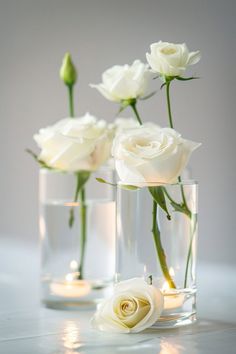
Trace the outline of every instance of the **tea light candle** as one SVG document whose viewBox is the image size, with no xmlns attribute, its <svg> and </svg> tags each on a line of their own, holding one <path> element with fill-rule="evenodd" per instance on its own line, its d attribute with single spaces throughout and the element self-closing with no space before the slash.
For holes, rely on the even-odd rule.
<svg viewBox="0 0 236 354">
<path fill-rule="evenodd" d="M 185 298 L 184 294 L 179 293 L 178 290 L 170 288 L 168 282 L 165 282 L 161 290 L 164 297 L 164 310 L 167 310 L 176 309 L 182 306 L 184 302 Z"/>
<path fill-rule="evenodd" d="M 71 298 L 82 297 L 90 293 L 91 288 L 90 284 L 87 282 L 88 281 L 75 279 L 75 275 L 74 273 L 71 273 L 67 274 L 64 281 L 60 281 L 51 283 L 50 288 L 51 291 L 53 295 L 57 295 L 58 296 Z"/>
<path fill-rule="evenodd" d="M 86 295 L 91 291 L 91 287 L 88 281 L 78 279 L 78 277 L 79 273 L 74 270 L 78 269 L 78 265 L 76 261 L 71 261 L 70 266 L 73 272 L 69 273 L 65 276 L 65 280 L 54 282 L 50 284 L 50 289 L 53 295 L 57 295 L 58 296 L 71 298 L 82 297 Z"/>
</svg>

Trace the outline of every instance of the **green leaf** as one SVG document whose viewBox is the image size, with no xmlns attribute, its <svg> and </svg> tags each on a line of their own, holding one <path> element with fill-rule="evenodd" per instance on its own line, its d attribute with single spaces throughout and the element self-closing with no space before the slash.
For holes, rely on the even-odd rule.
<svg viewBox="0 0 236 354">
<path fill-rule="evenodd" d="M 96 179 L 99 183 L 103 183 L 106 184 L 107 182 L 102 178 L 96 178 Z"/>
<path fill-rule="evenodd" d="M 171 220 L 171 215 L 169 213 L 166 203 L 165 195 L 161 186 L 157 186 L 155 187 L 149 187 L 149 190 L 153 198 L 156 202 L 164 211 L 167 215 L 167 219 L 170 220 Z"/>
<path fill-rule="evenodd" d="M 77 183 L 75 195 L 74 202 L 77 202 L 80 191 L 81 191 L 85 184 L 88 180 L 90 176 L 90 172 L 86 171 L 81 171 L 74 174 L 77 176 Z"/>
<path fill-rule="evenodd" d="M 186 209 L 184 205 L 176 203 L 177 202 L 171 201 L 170 202 L 170 203 L 176 212 L 180 212 L 186 214 L 189 218 L 190 216 L 190 212 L 187 210 Z"/>
<path fill-rule="evenodd" d="M 139 99 L 142 100 L 146 100 L 150 98 L 156 94 L 157 92 L 158 91 L 154 91 L 152 92 L 146 96 Z"/>
<path fill-rule="evenodd" d="M 112 183 L 108 182 L 102 178 L 96 178 L 96 180 L 100 183 L 111 185 L 111 186 L 116 187 L 118 186 L 119 187 L 126 190 L 135 190 L 139 189 L 139 187 L 132 185 L 119 184 L 119 185 Z"/>
<path fill-rule="evenodd" d="M 132 185 L 128 185 L 120 184 L 119 187 L 126 190 L 138 190 L 139 188 L 139 187 Z"/>
<path fill-rule="evenodd" d="M 128 104 L 127 106 L 123 106 L 121 105 L 118 111 L 115 115 L 115 117 L 116 117 L 128 107 Z"/>
<path fill-rule="evenodd" d="M 117 116 L 128 107 L 131 105 L 136 103 L 136 99 L 129 99 L 125 100 L 122 100 L 120 104 L 120 107 L 117 113 L 116 112 L 116 116 Z"/>
<path fill-rule="evenodd" d="M 109 182 L 105 180 L 102 178 L 96 178 L 96 179 L 99 183 L 111 185 L 111 186 L 115 187 L 118 185 Z"/>
<path fill-rule="evenodd" d="M 198 77 L 191 77 L 185 78 L 178 76 L 174 78 L 178 79 L 176 80 L 183 81 L 187 81 L 197 79 L 201 79 Z"/>
<path fill-rule="evenodd" d="M 39 159 L 36 153 L 35 154 L 32 150 L 28 149 L 25 149 L 25 151 L 31 155 L 35 160 L 38 164 L 39 162 L 40 167 L 43 168 L 51 170 L 53 170 L 53 168 L 47 165 L 44 161 Z"/>
</svg>

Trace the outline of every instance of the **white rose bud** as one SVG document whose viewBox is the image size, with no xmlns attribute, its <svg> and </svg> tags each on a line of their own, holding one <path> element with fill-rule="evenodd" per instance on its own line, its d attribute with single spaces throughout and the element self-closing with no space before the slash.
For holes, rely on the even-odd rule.
<svg viewBox="0 0 236 354">
<path fill-rule="evenodd" d="M 112 151 L 115 161 L 115 166 L 118 174 L 121 181 L 127 184 L 157 183 L 161 184 L 170 183 L 176 183 L 178 176 L 180 176 L 188 162 L 191 154 L 200 144 L 182 138 L 180 134 L 173 129 L 169 128 L 161 128 L 152 123 L 147 123 L 137 128 L 128 130 L 119 135 L 114 139 Z"/>
<path fill-rule="evenodd" d="M 76 82 L 77 78 L 77 72 L 75 67 L 72 61 L 71 56 L 69 53 L 66 53 L 63 59 L 63 61 L 62 65 L 60 69 L 60 77 L 63 82 L 67 85 L 69 86 L 73 86 Z"/>
<path fill-rule="evenodd" d="M 154 43 L 150 45 L 151 53 L 147 53 L 146 56 L 147 60 L 150 66 L 153 71 L 162 75 L 166 77 L 170 77 L 181 76 L 188 66 L 195 64 L 200 60 L 201 56 L 199 51 L 191 52 L 190 53 L 185 43 L 181 44 L 176 44 L 165 42 L 159 41 L 158 43 Z"/>
<path fill-rule="evenodd" d="M 134 278 L 129 280 L 118 283 L 114 289 L 114 293 L 111 298 L 104 300 L 98 307 L 97 311 L 91 321 L 93 327 L 102 331 L 121 333 L 137 333 L 153 325 L 158 319 L 163 309 L 163 296 L 159 290 L 153 286 L 148 284 L 141 278 Z"/>
<path fill-rule="evenodd" d="M 88 113 L 84 116 L 79 118 L 66 118 L 49 127 L 42 129 L 40 129 L 39 134 L 34 135 L 34 138 L 41 150 L 41 152 L 38 158 L 50 167 L 65 171 L 72 171 L 74 172 L 83 170 L 88 171 L 92 171 L 96 170 L 109 158 L 112 141 L 112 137 L 105 121 L 103 120 L 99 120 Z"/>
<path fill-rule="evenodd" d="M 149 86 L 151 81 L 153 77 L 153 73 L 148 69 L 148 65 L 143 63 L 139 60 L 135 60 L 132 65 L 114 66 L 104 72 L 102 76 L 102 83 L 97 85 L 91 84 L 90 86 L 97 89 L 104 97 L 111 101 L 120 102 L 125 100 L 129 100 L 141 98 L 145 96 L 149 93 Z"/>
</svg>

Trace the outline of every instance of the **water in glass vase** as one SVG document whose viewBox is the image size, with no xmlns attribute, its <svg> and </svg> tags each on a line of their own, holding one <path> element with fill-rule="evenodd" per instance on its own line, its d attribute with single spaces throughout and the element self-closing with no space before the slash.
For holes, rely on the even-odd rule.
<svg viewBox="0 0 236 354">
<path fill-rule="evenodd" d="M 128 190 L 119 186 L 117 192 L 117 252 L 116 264 L 117 280 L 124 280 L 136 277 L 142 277 L 148 282 L 160 289 L 164 297 L 164 308 L 160 318 L 153 327 L 158 328 L 170 328 L 190 324 L 196 320 L 196 262 L 197 240 L 197 182 L 189 181 L 181 184 L 165 185 L 145 185 L 135 190 Z M 159 206 L 152 197 L 158 192 L 165 201 L 165 210 Z"/>
<path fill-rule="evenodd" d="M 40 204 L 40 232 L 42 244 L 42 301 L 47 306 L 55 308 L 64 308 L 71 309 L 81 307 L 89 307 L 94 305 L 110 293 L 114 274 L 115 218 L 115 202 L 105 194 L 105 198 L 91 198 L 91 188 L 87 186 L 88 196 L 83 205 L 79 202 L 72 202 L 73 198 L 53 198 L 52 194 L 49 198 L 44 198 Z M 73 222 L 71 222 L 71 215 L 73 215 Z M 84 224 L 83 221 L 82 214 L 84 217 Z"/>
</svg>

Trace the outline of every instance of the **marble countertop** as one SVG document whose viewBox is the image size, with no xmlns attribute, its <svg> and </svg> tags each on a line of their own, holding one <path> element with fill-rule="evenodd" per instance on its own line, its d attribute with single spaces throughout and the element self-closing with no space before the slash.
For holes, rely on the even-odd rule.
<svg viewBox="0 0 236 354">
<path fill-rule="evenodd" d="M 98 332 L 90 328 L 90 321 L 93 311 L 61 311 L 46 309 L 40 305 L 39 290 L 39 252 L 38 248 L 16 241 L 15 242 L 0 237 L 0 354 L 42 354 L 69 354 L 96 353 L 111 354 L 115 353 L 170 354 L 236 354 L 236 269 L 225 265 L 206 264 L 202 263 L 198 265 L 198 322 L 193 325 L 171 330 L 147 330 L 138 334 L 114 334 Z"/>
</svg>

